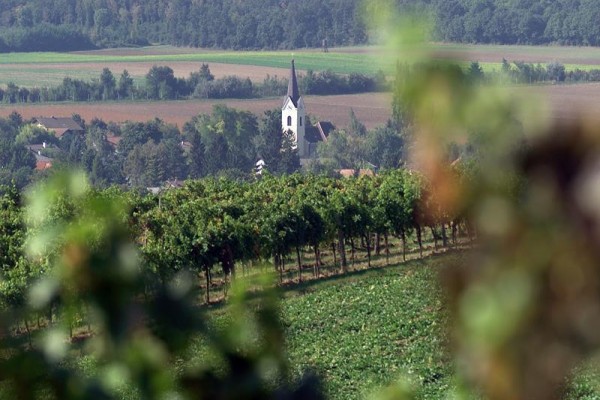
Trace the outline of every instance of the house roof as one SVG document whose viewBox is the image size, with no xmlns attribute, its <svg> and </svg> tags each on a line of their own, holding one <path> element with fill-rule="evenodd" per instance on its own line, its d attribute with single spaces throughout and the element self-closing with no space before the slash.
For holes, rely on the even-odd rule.
<svg viewBox="0 0 600 400">
<path fill-rule="evenodd" d="M 305 139 L 310 143 L 316 143 L 322 141 L 321 136 L 317 127 L 313 126 L 307 126 L 305 129 Z"/>
<path fill-rule="evenodd" d="M 35 157 L 36 157 L 36 161 L 41 162 L 52 162 L 53 160 L 52 158 L 48 157 L 38 154 L 36 154 Z"/>
<path fill-rule="evenodd" d="M 343 177 L 353 177 L 355 176 L 356 170 L 354 169 L 343 169 L 336 171 Z"/>
<path fill-rule="evenodd" d="M 347 178 L 353 177 L 372 176 L 370 177 L 375 176 L 375 172 L 373 170 L 369 169 L 342 169 L 337 171 L 341 176 Z"/>
<path fill-rule="evenodd" d="M 170 188 L 179 188 L 183 187 L 184 183 L 176 178 L 172 180 L 167 180 L 165 184 L 165 187 Z"/>
<path fill-rule="evenodd" d="M 298 101 L 300 98 L 296 73 L 294 59 L 291 63 L 290 76 L 288 86 L 287 96 L 292 100 L 294 106 L 298 107 Z"/>
<path fill-rule="evenodd" d="M 36 161 L 36 166 L 35 170 L 40 171 L 51 168 L 52 166 L 52 162 L 50 161 Z"/>
<path fill-rule="evenodd" d="M 70 132 L 83 132 L 84 130 L 80 125 L 71 118 L 67 118 L 57 117 L 51 116 L 53 117 L 40 117 L 36 118 L 37 123 L 41 126 L 47 130 L 53 131 L 58 138 L 61 138 L 65 133 Z"/>
<path fill-rule="evenodd" d="M 30 145 L 26 145 L 25 147 L 29 150 L 35 153 L 37 153 L 47 148 L 51 148 L 54 147 L 50 144 L 34 144 Z"/>
<path fill-rule="evenodd" d="M 53 117 L 40 117 L 36 118 L 38 123 L 43 126 L 47 129 L 58 130 L 83 131 L 84 129 L 76 122 L 71 118 L 56 117 L 52 116 Z"/>
</svg>

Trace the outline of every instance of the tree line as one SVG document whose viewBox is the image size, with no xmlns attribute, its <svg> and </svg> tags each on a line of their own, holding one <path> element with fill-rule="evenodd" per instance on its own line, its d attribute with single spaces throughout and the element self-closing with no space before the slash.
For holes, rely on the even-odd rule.
<svg viewBox="0 0 600 400">
<path fill-rule="evenodd" d="M 600 42 L 600 32 L 597 21 L 600 16 L 596 1 L 563 0 L 551 1 L 536 0 L 526 1 L 470 0 L 435 0 L 430 3 L 423 0 L 417 2 L 432 11 L 435 16 L 435 31 L 438 39 L 453 42 L 510 44 L 553 44 L 597 46 Z M 413 3 L 405 0 L 400 3 Z"/>
<path fill-rule="evenodd" d="M 358 0 L 312 0 L 298 1 L 264 0 L 201 2 L 190 0 L 154 0 L 141 2 L 97 0 L 37 0 L 17 1 L 10 0 L 0 3 L 0 36 L 4 45 L 4 51 L 78 50 L 82 48 L 139 45 L 158 43 L 182 46 L 227 48 L 236 49 L 273 49 L 307 47 L 320 47 L 325 39 L 330 46 L 352 45 L 366 43 L 367 32 L 357 6 Z"/>
<path fill-rule="evenodd" d="M 63 51 L 102 47 L 141 45 L 156 43 L 184 46 L 238 49 L 275 49 L 309 47 L 321 47 L 325 39 L 329 46 L 355 45 L 369 43 L 369 33 L 364 21 L 366 17 L 358 0 L 313 0 L 297 1 L 263 0 L 204 2 L 188 0 L 155 0 L 143 2 L 96 0 L 31 0 L 23 1 L 11 0 L 0 3 L 0 51 Z M 435 40 L 472 43 L 600 45 L 600 32 L 597 26 L 598 15 L 597 4 L 593 1 L 564 0 L 548 2 L 540 0 L 513 2 L 493 0 L 395 0 L 401 10 L 425 12 L 432 15 Z"/>
<path fill-rule="evenodd" d="M 519 84 L 546 83 L 566 83 L 589 82 L 596 82 L 600 81 L 600 69 L 583 70 L 578 68 L 567 71 L 564 65 L 558 62 L 550 62 L 545 65 L 530 63 L 519 61 L 510 62 L 503 58 L 500 70 L 485 72 L 478 62 L 473 62 L 465 72 L 468 78 L 473 81 L 486 82 L 507 82 Z"/>
<path fill-rule="evenodd" d="M 53 87 L 32 88 L 22 87 L 9 82 L 5 88 L 0 88 L 0 102 L 12 104 L 17 103 L 28 103 L 74 101 L 159 100 L 188 99 L 192 98 L 201 99 L 250 98 L 281 96 L 286 94 L 288 79 L 268 75 L 261 84 L 255 84 L 249 79 L 230 75 L 216 80 L 208 64 L 202 64 L 198 71 L 194 71 L 186 78 L 179 78 L 175 76 L 173 69 L 167 66 L 152 66 L 141 85 L 136 82 L 126 69 L 117 78 L 110 69 L 104 68 L 98 78 L 87 81 L 65 77 L 62 83 Z M 304 94 L 326 95 L 359 93 L 389 90 L 383 71 L 373 76 L 357 73 L 353 73 L 347 76 L 336 74 L 331 71 L 314 72 L 310 70 L 304 75 L 299 75 L 298 82 Z"/>
<path fill-rule="evenodd" d="M 34 171 L 36 154 L 25 147 L 45 143 L 45 147 L 35 149 L 40 155 L 52 159 L 52 169 L 60 170 L 69 167 L 77 167 L 87 172 L 93 185 L 100 187 L 115 185 L 131 188 L 161 187 L 167 181 L 192 179 L 210 176 L 226 176 L 232 179 L 243 180 L 253 179 L 255 164 L 258 159 L 264 159 L 268 173 L 276 175 L 292 173 L 299 169 L 300 161 L 291 135 L 281 129 L 281 110 L 269 110 L 259 117 L 249 112 L 236 110 L 219 104 L 211 113 L 196 116 L 179 128 L 158 119 L 142 122 L 108 123 L 99 119 L 86 121 L 77 115 L 72 116 L 84 129 L 84 133 L 68 133 L 59 138 L 14 113 L 7 119 L 0 119 L 0 157 L 3 161 L 3 167 L 0 171 L 0 184 L 15 183 L 20 189 L 52 173 L 52 170 Z M 331 144 L 321 144 L 325 148 L 318 153 L 324 157 L 332 154 L 331 159 L 323 163 L 314 161 L 306 168 L 310 171 L 334 175 L 336 170 L 342 168 L 361 168 L 368 164 L 385 169 L 401 166 L 404 155 L 407 130 L 395 127 L 393 123 L 368 131 L 352 113 L 350 127 L 331 134 Z"/>
</svg>

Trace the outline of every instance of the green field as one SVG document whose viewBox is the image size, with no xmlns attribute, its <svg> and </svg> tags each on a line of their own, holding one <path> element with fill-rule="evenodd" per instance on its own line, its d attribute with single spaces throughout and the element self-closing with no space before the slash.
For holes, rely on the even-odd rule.
<svg viewBox="0 0 600 400">
<path fill-rule="evenodd" d="M 363 399 L 400 379 L 410 381 L 418 399 L 447 399 L 455 387 L 454 362 L 448 349 L 450 321 L 438 275 L 445 269 L 465 261 L 465 253 L 449 253 L 384 268 L 356 272 L 349 275 L 307 283 L 290 290 L 282 301 L 282 316 L 288 348 L 288 356 L 295 376 L 299 377 L 307 370 L 312 370 L 324 378 L 326 393 L 330 399 Z M 565 399 L 600 399 L 600 375 L 592 363 L 576 369 L 575 377 L 570 380 Z M 227 323 L 227 312 L 217 311 L 213 321 L 219 326 Z M 199 349 L 197 354 L 205 354 Z"/>
<path fill-rule="evenodd" d="M 450 356 L 446 350 L 448 318 L 443 302 L 437 274 L 460 256 L 436 256 L 391 267 L 357 271 L 344 276 L 338 276 L 293 286 L 285 292 L 281 304 L 281 316 L 286 338 L 288 356 L 293 376 L 299 378 L 309 370 L 323 378 L 328 399 L 362 399 L 402 378 L 413 384 L 420 398 L 444 398 L 452 384 L 454 375 Z M 200 339 L 190 357 L 181 361 L 183 365 L 202 365 L 210 355 Z M 227 309 L 218 308 L 212 313 L 211 320 L 216 327 L 225 328 L 230 322 Z"/>
<path fill-rule="evenodd" d="M 280 313 L 287 345 L 287 355 L 293 377 L 300 378 L 308 371 L 315 372 L 321 379 L 328 399 L 366 399 L 383 388 L 400 381 L 409 382 L 417 399 L 451 399 L 456 380 L 453 357 L 449 349 L 450 333 L 450 320 L 439 275 L 443 270 L 464 262 L 466 253 L 454 252 L 375 269 L 355 271 L 343 276 L 336 276 L 287 287 L 282 294 Z M 600 399 L 600 374 L 597 360 L 592 360 L 575 369 L 572 377 L 568 378 L 564 400 Z M 203 365 L 218 365 L 219 360 L 207 349 L 205 339 L 199 338 L 185 356 L 174 363 L 176 373 Z M 216 329 L 225 329 L 231 322 L 231 315 L 226 305 L 217 305 L 208 311 L 209 323 Z M 98 376 L 98 367 L 92 356 L 83 356 L 77 352 L 72 360 L 85 375 Z M 118 398 L 131 400 L 141 398 L 137 392 L 119 382 L 122 378 L 113 376 L 113 389 Z M 4 394 L 0 385 L 0 397 Z M 473 399 L 482 398 L 472 394 Z"/>
<path fill-rule="evenodd" d="M 267 52 L 252 52 L 248 51 L 238 52 L 216 52 L 212 51 L 202 52 L 191 51 L 185 54 L 169 54 L 168 48 L 164 54 L 146 54 L 142 52 L 137 54 L 120 53 L 104 54 L 91 52 L 86 54 L 74 53 L 15 53 L 3 54 L 0 60 L 0 65 L 2 69 L 15 64 L 26 64 L 33 66 L 47 64 L 59 64 L 64 66 L 78 64 L 84 69 L 86 64 L 134 63 L 153 63 L 167 65 L 171 63 L 194 62 L 218 63 L 279 68 L 289 68 L 290 61 L 293 57 L 303 70 L 330 70 L 340 73 L 373 73 L 381 69 L 391 69 L 392 63 L 383 61 L 379 63 L 376 57 L 368 56 L 364 54 L 311 52 L 305 51 L 295 52 L 289 51 Z"/>
<path fill-rule="evenodd" d="M 325 378 L 327 390 L 332 399 L 360 399 L 377 389 L 393 382 L 401 376 L 405 376 L 415 385 L 421 398 L 442 398 L 452 384 L 452 364 L 445 348 L 447 319 L 437 278 L 438 273 L 450 260 L 446 257 L 421 261 L 414 261 L 405 266 L 371 271 L 328 283 L 319 284 L 318 289 L 298 297 L 289 298 L 284 301 L 283 310 L 290 360 L 297 375 L 307 368 L 313 369 Z"/>
<path fill-rule="evenodd" d="M 303 71 L 311 69 L 317 71 L 330 70 L 342 74 L 357 73 L 374 74 L 380 69 L 390 73 L 393 69 L 394 63 L 372 56 L 361 54 L 311 52 L 307 51 L 295 52 L 288 51 L 270 52 L 221 52 L 209 51 L 199 52 L 189 48 L 189 53 L 171 53 L 177 49 L 161 47 L 159 53 L 153 48 L 148 48 L 146 52 L 142 51 L 132 52 L 118 49 L 110 53 L 105 52 L 77 53 L 15 53 L 5 54 L 0 57 L 0 86 L 13 82 L 19 86 L 34 87 L 57 85 L 66 77 L 88 80 L 98 78 L 103 67 L 109 67 L 116 76 L 124 69 L 128 69 L 135 80 L 141 81 L 152 65 L 167 65 L 177 70 L 178 66 L 189 70 L 189 63 L 197 63 L 199 68 L 201 63 L 218 63 L 234 65 L 246 65 L 255 67 L 282 68 L 280 76 L 285 76 L 291 59 L 295 59 L 299 69 Z M 263 77 L 269 72 L 264 72 Z"/>
<path fill-rule="evenodd" d="M 408 60 L 405 55 L 392 55 L 382 47 L 362 47 L 334 48 L 327 54 L 319 50 L 277 51 L 222 51 L 164 46 L 153 46 L 144 48 L 124 49 L 111 49 L 85 52 L 65 53 L 15 53 L 3 54 L 0 58 L 0 86 L 12 82 L 25 87 L 56 85 L 66 76 L 79 79 L 90 79 L 98 77 L 103 66 L 112 67 L 114 73 L 120 73 L 122 68 L 135 68 L 143 65 L 146 70 L 132 74 L 140 81 L 149 67 L 154 64 L 175 66 L 187 63 L 216 63 L 287 69 L 292 58 L 296 59 L 300 70 L 330 70 L 341 74 L 358 73 L 372 74 L 382 70 L 390 76 L 393 72 L 397 61 Z M 438 58 L 456 60 L 466 66 L 472 61 L 479 61 L 485 71 L 500 70 L 502 59 L 543 64 L 554 61 L 563 63 L 568 70 L 579 69 L 588 70 L 600 67 L 600 49 L 587 47 L 513 46 L 483 45 L 429 44 L 428 49 Z"/>
</svg>

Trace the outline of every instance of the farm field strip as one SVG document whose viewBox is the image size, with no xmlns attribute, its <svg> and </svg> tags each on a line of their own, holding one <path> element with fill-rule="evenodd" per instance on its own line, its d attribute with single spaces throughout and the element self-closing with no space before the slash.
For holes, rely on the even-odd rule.
<svg viewBox="0 0 600 400">
<path fill-rule="evenodd" d="M 19 86 L 38 87 L 57 85 L 66 77 L 88 80 L 98 78 L 103 68 L 108 68 L 117 76 L 126 68 L 131 76 L 139 82 L 143 81 L 146 74 L 153 65 L 165 65 L 171 67 L 177 77 L 187 77 L 193 71 L 198 71 L 201 63 L 208 63 L 213 74 L 218 78 L 228 75 L 236 75 L 244 78 L 248 77 L 255 82 L 262 82 L 267 75 L 283 77 L 288 77 L 290 60 L 294 58 L 299 71 L 313 70 L 318 71 L 329 70 L 342 74 L 356 73 L 373 74 L 381 69 L 391 74 L 395 64 L 381 57 L 369 57 L 362 54 L 282 51 L 276 52 L 220 52 L 210 51 L 179 54 L 130 54 L 124 51 L 113 53 L 107 51 L 99 54 L 95 52 L 77 53 L 15 53 L 3 54 L 0 58 L 0 85 L 5 85 L 11 82 Z"/>
<path fill-rule="evenodd" d="M 214 105 L 219 104 L 224 104 L 237 109 L 249 111 L 259 116 L 265 111 L 281 107 L 282 103 L 281 98 L 268 98 L 264 99 L 238 100 L 196 100 L 156 102 L 86 102 L 11 104 L 0 104 L 0 116 L 6 117 L 13 111 L 17 111 L 25 118 L 54 115 L 59 116 L 69 116 L 75 113 L 80 114 L 85 120 L 89 121 L 94 118 L 100 118 L 107 122 L 140 121 L 146 121 L 156 118 L 160 118 L 166 122 L 175 124 L 181 127 L 194 116 L 201 114 L 210 114 Z M 368 93 L 370 94 L 327 96 L 305 96 L 306 105 L 310 115 L 316 118 L 333 122 L 338 128 L 345 128 L 350 122 L 350 110 L 354 110 L 355 114 L 369 129 L 384 124 L 391 115 L 391 95 L 383 93 Z"/>
<path fill-rule="evenodd" d="M 510 61 L 522 61 L 536 63 L 540 62 L 543 63 L 555 61 L 571 65 L 600 65 L 600 48 L 594 47 L 550 46 L 501 45 L 482 45 L 433 43 L 429 46 L 430 50 L 440 56 L 444 56 L 450 58 L 456 58 L 481 61 L 482 62 L 497 62 L 504 58 Z"/>
<path fill-rule="evenodd" d="M 317 49 L 274 51 L 226 51 L 205 49 L 180 48 L 169 46 L 152 46 L 132 49 L 125 48 L 66 53 L 14 53 L 2 54 L 0 58 L 0 86 L 12 82 L 20 86 L 33 87 L 56 85 L 65 77 L 88 80 L 98 77 L 102 68 L 107 67 L 117 74 L 126 69 L 140 83 L 152 65 L 167 65 L 174 69 L 176 76 L 184 77 L 199 69 L 199 63 L 209 63 L 216 76 L 235 75 L 249 78 L 256 82 L 262 81 L 267 74 L 285 77 L 291 58 L 296 59 L 299 71 L 313 70 L 317 71 L 328 70 L 341 74 L 358 73 L 372 74 L 381 70 L 391 77 L 398 59 L 402 60 L 402 55 L 394 55 L 382 47 L 372 46 L 335 48 L 326 54 Z M 465 68 L 473 61 L 479 61 L 485 72 L 500 71 L 503 60 L 545 64 L 554 61 L 563 63 L 567 70 L 600 68 L 600 49 L 580 47 L 514 46 L 441 44 L 429 44 L 429 50 L 439 59 L 454 60 Z"/>
<path fill-rule="evenodd" d="M 15 110 L 27 118 L 52 115 L 67 116 L 77 113 L 88 121 L 96 117 L 107 121 L 120 122 L 128 120 L 135 121 L 146 121 L 154 118 L 158 118 L 181 127 L 194 116 L 200 114 L 210 114 L 214 105 L 223 104 L 260 115 L 265 111 L 281 107 L 281 98 L 243 100 L 196 100 L 157 102 L 99 102 L 15 104 L 0 104 L 0 116 L 5 117 Z M 391 117 L 391 94 L 383 93 L 369 93 L 367 94 L 328 96 L 304 96 L 309 114 L 318 119 L 332 121 L 338 128 L 345 128 L 350 123 L 349 113 L 352 108 L 358 118 L 370 129 L 383 124 Z M 600 83 L 588 83 L 587 84 L 516 86 L 508 89 L 514 97 L 528 96 L 547 103 L 555 120 L 570 120 L 580 113 L 593 117 L 600 115 Z"/>
<path fill-rule="evenodd" d="M 128 63 L 161 63 L 167 65 L 171 62 L 210 62 L 280 68 L 289 68 L 291 58 L 296 59 L 299 70 L 325 70 L 330 69 L 335 72 L 342 73 L 374 73 L 378 70 L 393 67 L 393 63 L 384 63 L 380 64 L 374 59 L 361 54 L 283 51 L 273 52 L 251 52 L 247 51 L 237 52 L 212 52 L 177 54 L 121 55 L 99 55 L 88 53 L 13 53 L 3 54 L 0 60 L 0 65 L 21 64 L 62 64 L 113 63 L 117 62 Z"/>
<path fill-rule="evenodd" d="M 579 69 L 579 70 L 588 71 L 596 69 L 600 70 L 600 64 L 596 65 L 570 64 L 563 64 L 566 71 L 573 71 Z M 502 62 L 478 62 L 482 68 L 485 73 L 493 72 L 500 72 L 502 67 Z M 460 66 L 464 68 L 468 68 L 473 61 L 478 61 L 474 59 L 475 60 L 469 61 L 463 61 L 457 62 Z M 540 64 L 544 66 L 548 63 L 546 62 L 527 62 L 535 65 Z M 523 60 L 511 59 L 507 60 L 512 64 L 514 62 L 519 62 Z"/>
<path fill-rule="evenodd" d="M 98 79 L 103 68 L 109 68 L 117 80 L 122 72 L 126 69 L 136 84 L 140 85 L 144 83 L 146 74 L 155 63 L 147 62 L 128 63 L 124 62 L 113 62 L 99 63 L 71 64 L 0 64 L 0 85 L 5 85 L 12 82 L 20 86 L 33 87 L 55 86 L 63 82 L 64 77 L 89 81 L 93 79 Z M 232 75 L 250 79 L 254 82 L 261 83 L 267 75 L 283 78 L 289 74 L 289 69 L 236 64 L 210 63 L 211 73 L 217 78 Z M 191 72 L 198 72 L 201 63 L 193 62 L 182 62 L 178 61 L 167 65 L 174 70 L 174 75 L 179 78 L 187 78 Z"/>
<path fill-rule="evenodd" d="M 127 69 L 136 84 L 143 85 L 145 80 L 145 76 L 152 66 L 159 63 L 145 62 L 128 63 L 124 62 L 110 62 L 100 63 L 62 64 L 0 64 L 0 86 L 5 86 L 10 82 L 27 88 L 56 86 L 62 83 L 65 77 L 87 81 L 98 78 L 103 68 L 109 68 L 117 79 L 123 70 Z M 217 78 L 233 75 L 243 78 L 249 78 L 255 83 L 261 83 L 267 75 L 285 78 L 289 72 L 289 68 L 268 67 L 245 64 L 211 63 L 210 67 L 213 74 Z M 199 70 L 200 63 L 176 61 L 172 63 L 161 63 L 173 68 L 175 77 L 184 78 L 188 77 L 191 72 Z M 479 62 L 485 73 L 497 72 L 501 70 L 503 63 Z M 578 69 L 586 71 L 594 69 L 600 69 L 600 65 L 565 64 L 566 71 Z M 471 61 L 461 61 L 457 63 L 465 69 L 469 67 Z"/>
<path fill-rule="evenodd" d="M 364 399 L 381 388 L 392 383 L 402 376 L 413 384 L 418 399 L 446 399 L 456 384 L 454 366 L 450 352 L 451 322 L 439 274 L 448 268 L 453 268 L 466 262 L 465 253 L 451 252 L 379 268 L 297 284 L 284 289 L 281 305 L 281 317 L 285 333 L 287 353 L 293 376 L 299 379 L 307 370 L 313 371 L 323 378 L 325 391 L 330 399 Z M 597 363 L 579 365 L 568 379 L 564 399 L 598 398 Z M 199 338 L 191 351 L 182 361 L 183 365 L 201 365 L 209 356 L 203 338 Z M 226 307 L 213 309 L 208 315 L 211 322 L 220 330 L 232 323 Z M 467 398 L 480 398 L 474 395 Z"/>
</svg>

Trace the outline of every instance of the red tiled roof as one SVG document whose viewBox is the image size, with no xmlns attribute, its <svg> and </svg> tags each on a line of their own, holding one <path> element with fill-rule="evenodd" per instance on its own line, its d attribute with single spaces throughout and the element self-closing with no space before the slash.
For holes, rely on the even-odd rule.
<svg viewBox="0 0 600 400">
<path fill-rule="evenodd" d="M 116 147 L 122 139 L 122 136 L 117 136 L 113 134 L 108 134 L 106 137 L 107 141 L 111 144 Z"/>
<path fill-rule="evenodd" d="M 52 167 L 52 162 L 50 161 L 36 161 L 36 168 L 34 168 L 38 171 L 40 171 L 48 169 Z"/>
</svg>

